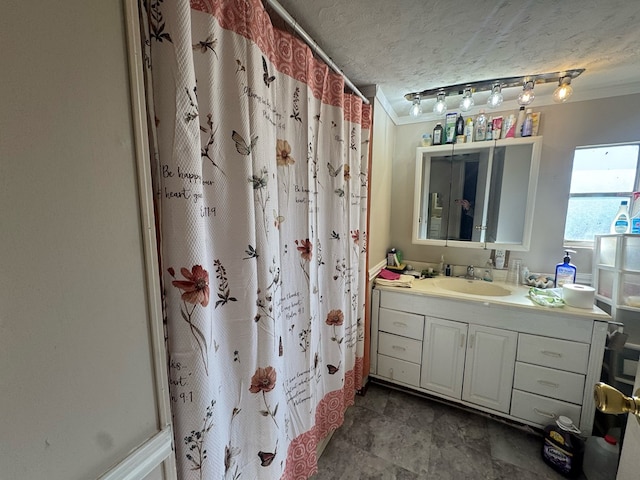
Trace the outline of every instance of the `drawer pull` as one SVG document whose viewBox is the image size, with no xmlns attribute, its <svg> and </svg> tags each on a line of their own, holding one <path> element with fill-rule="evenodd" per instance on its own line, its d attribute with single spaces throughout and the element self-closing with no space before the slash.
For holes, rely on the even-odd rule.
<svg viewBox="0 0 640 480">
<path fill-rule="evenodd" d="M 389 378 L 393 379 L 393 375 L 394 373 L 393 368 L 389 368 Z"/>
<path fill-rule="evenodd" d="M 460 347 L 460 348 L 464 348 L 465 346 L 465 340 L 466 336 L 465 334 L 461 334 Z"/>
<path fill-rule="evenodd" d="M 542 350 L 541 352 L 542 354 L 556 358 L 561 358 L 562 356 L 562 354 L 557 352 Z"/>
<path fill-rule="evenodd" d="M 559 384 L 552 382 L 538 379 L 537 381 L 539 384 L 553 388 L 559 388 Z"/>
<path fill-rule="evenodd" d="M 393 324 L 400 327 L 405 327 L 406 329 L 407 325 L 408 324 L 402 323 L 404 322 L 394 321 Z"/>
<path fill-rule="evenodd" d="M 392 349 L 397 350 L 406 351 L 406 348 L 402 347 L 403 346 L 394 345 L 393 344 Z"/>
<path fill-rule="evenodd" d="M 556 417 L 556 415 L 552 413 L 544 412 L 534 407 L 533 409 L 535 413 L 541 416 L 547 417 L 553 419 L 557 418 Z"/>
</svg>

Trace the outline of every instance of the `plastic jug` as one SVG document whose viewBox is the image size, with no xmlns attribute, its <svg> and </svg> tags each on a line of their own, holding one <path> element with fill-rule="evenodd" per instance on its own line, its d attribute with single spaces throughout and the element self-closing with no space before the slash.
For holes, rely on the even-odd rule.
<svg viewBox="0 0 640 480">
<path fill-rule="evenodd" d="M 563 416 L 559 416 L 555 424 L 548 425 L 544 430 L 544 439 L 542 449 L 542 457 L 545 463 L 567 478 L 575 478 L 579 476 L 582 471 L 583 458 L 584 452 L 584 443 L 579 436 L 580 430 L 575 426 L 570 418 Z"/>
<path fill-rule="evenodd" d="M 605 437 L 592 436 L 588 438 L 585 444 L 585 452 L 583 466 L 583 470 L 584 474 L 588 480 L 615 480 L 617 471 L 619 454 L 619 446 L 615 437 L 606 434 Z"/>
</svg>

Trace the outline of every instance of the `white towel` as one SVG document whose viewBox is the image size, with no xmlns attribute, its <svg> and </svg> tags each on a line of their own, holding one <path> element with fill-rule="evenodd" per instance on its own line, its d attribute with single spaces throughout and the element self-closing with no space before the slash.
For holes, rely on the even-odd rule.
<svg viewBox="0 0 640 480">
<path fill-rule="evenodd" d="M 376 284 L 384 286 L 392 286 L 410 288 L 415 278 L 414 276 L 401 274 L 399 279 L 395 280 L 388 280 L 380 278 L 376 278 L 375 281 Z"/>
</svg>

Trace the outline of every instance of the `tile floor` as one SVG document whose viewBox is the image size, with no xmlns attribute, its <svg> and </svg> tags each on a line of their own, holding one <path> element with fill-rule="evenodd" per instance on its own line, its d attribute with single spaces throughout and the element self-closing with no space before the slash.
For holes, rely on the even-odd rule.
<svg viewBox="0 0 640 480">
<path fill-rule="evenodd" d="M 517 428 L 479 414 L 376 384 L 370 383 L 364 396 L 356 396 L 356 403 L 346 411 L 344 424 L 334 434 L 319 461 L 319 471 L 311 480 L 423 480 L 491 479 L 496 480 L 553 480 L 565 478 L 544 463 L 540 456 L 542 437 L 537 433 Z"/>
</svg>

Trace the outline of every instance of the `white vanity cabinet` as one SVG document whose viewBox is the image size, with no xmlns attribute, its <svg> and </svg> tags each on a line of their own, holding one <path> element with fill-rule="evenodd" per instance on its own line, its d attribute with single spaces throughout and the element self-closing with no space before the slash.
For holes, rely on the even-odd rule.
<svg viewBox="0 0 640 480">
<path fill-rule="evenodd" d="M 513 369 L 516 351 L 517 334 L 513 332 L 438 318 L 427 317 L 425 324 L 424 348 L 422 354 L 420 387 L 426 390 L 500 411 L 508 413 L 513 377 Z"/>
<path fill-rule="evenodd" d="M 461 399 L 468 326 L 469 324 L 437 318 L 427 317 L 425 323 L 424 346 L 422 358 L 420 385 L 424 389 L 457 399 Z"/>
<path fill-rule="evenodd" d="M 469 328 L 469 338 L 464 372 L 463 389 L 462 399 L 468 402 L 505 413 L 509 413 L 517 340 L 517 332 L 471 324 Z"/>
<path fill-rule="evenodd" d="M 372 292 L 371 327 L 371 365 L 370 376 L 526 424 L 542 428 L 561 415 L 569 416 L 587 436 L 591 433 L 595 410 L 592 392 L 593 385 L 599 381 L 609 316 L 597 309 L 592 312 L 567 307 L 562 311 L 527 305 L 526 288 L 519 286 L 514 298 L 517 305 L 472 299 L 446 298 L 409 289 L 377 286 Z"/>
</svg>

